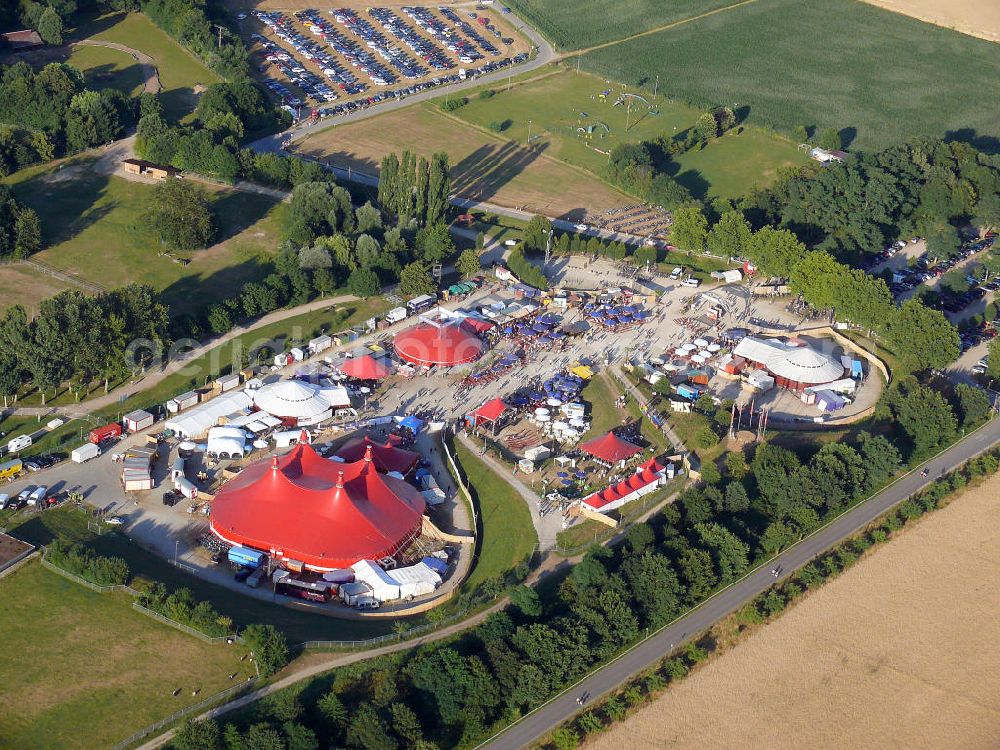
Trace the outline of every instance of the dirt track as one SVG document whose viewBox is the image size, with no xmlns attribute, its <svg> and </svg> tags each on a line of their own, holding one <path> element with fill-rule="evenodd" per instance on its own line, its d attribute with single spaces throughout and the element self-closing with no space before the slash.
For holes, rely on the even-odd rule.
<svg viewBox="0 0 1000 750">
<path fill-rule="evenodd" d="M 738 646 L 676 686 L 651 705 L 586 746 L 595 750 L 619 750 L 623 747 L 664 748 L 747 748 L 832 750 L 846 748 L 955 748 L 992 750 L 1000 745 L 1000 604 L 996 583 L 1000 572 L 1000 474 L 882 548 Z"/>
<path fill-rule="evenodd" d="M 1000 3 L 993 0 L 906 0 L 863 0 L 870 4 L 909 16 L 930 23 L 995 42 L 1000 42 Z"/>
</svg>

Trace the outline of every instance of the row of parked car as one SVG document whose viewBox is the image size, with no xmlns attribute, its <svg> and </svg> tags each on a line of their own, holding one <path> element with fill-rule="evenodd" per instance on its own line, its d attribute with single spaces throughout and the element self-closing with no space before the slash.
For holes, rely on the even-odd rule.
<svg viewBox="0 0 1000 750">
<path fill-rule="evenodd" d="M 392 44 L 366 20 L 361 18 L 352 9 L 342 8 L 330 12 L 336 22 L 345 28 L 348 32 L 362 41 L 365 47 L 371 50 L 399 72 L 400 77 L 413 80 L 424 77 L 429 71 L 410 57 L 400 48 Z M 372 61 L 366 61 L 368 66 L 374 68 L 369 74 L 373 84 L 381 86 L 390 85 L 398 79 L 397 75 L 378 63 L 368 54 Z M 357 67 L 365 71 L 365 64 L 358 63 Z"/>
<path fill-rule="evenodd" d="M 426 33 L 459 57 L 459 62 L 466 64 L 472 64 L 484 58 L 484 54 L 479 51 L 472 43 L 458 36 L 454 31 L 428 9 L 423 7 L 405 6 L 401 10 L 418 26 Z M 427 43 L 433 46 L 432 41 Z"/>
<path fill-rule="evenodd" d="M 450 69 L 456 65 L 435 43 L 417 33 L 414 28 L 406 23 L 388 8 L 370 8 L 368 12 L 382 28 L 424 61 L 428 65 L 435 70 L 441 71 Z"/>
<path fill-rule="evenodd" d="M 488 63 L 464 74 L 452 74 L 435 78 L 429 81 L 419 82 L 403 88 L 378 92 L 367 98 L 350 101 L 330 107 L 325 107 L 318 110 L 319 116 L 324 117 L 337 116 L 365 109 L 380 102 L 395 99 L 401 99 L 428 89 L 483 75 L 503 69 L 510 66 L 524 62 L 528 57 L 527 53 L 521 53 L 512 57 Z"/>
<path fill-rule="evenodd" d="M 456 27 L 467 37 L 473 40 L 483 51 L 492 55 L 498 55 L 499 51 L 494 45 L 479 34 L 471 24 L 461 19 L 455 11 L 449 8 L 439 6 L 438 10 L 441 15 L 454 23 Z M 485 16 L 481 17 L 470 11 L 468 16 L 475 21 L 507 45 L 513 44 L 514 39 L 504 39 L 498 29 L 492 28 L 489 21 Z"/>
<path fill-rule="evenodd" d="M 36 487 L 29 486 L 16 495 L 11 495 L 0 493 L 0 510 L 19 510 L 25 507 L 35 507 L 39 508 L 54 505 L 64 500 L 68 493 L 64 491 L 50 493 L 46 485 Z"/>
</svg>

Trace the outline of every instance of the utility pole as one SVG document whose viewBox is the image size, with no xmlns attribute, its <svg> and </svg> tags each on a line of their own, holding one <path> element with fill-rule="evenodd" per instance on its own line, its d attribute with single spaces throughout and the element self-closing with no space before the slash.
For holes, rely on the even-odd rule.
<svg viewBox="0 0 1000 750">
<path fill-rule="evenodd" d="M 653 97 L 655 102 L 656 99 L 658 87 L 659 75 L 657 74 L 656 76 L 656 80 L 654 86 L 654 95 Z"/>
<path fill-rule="evenodd" d="M 225 29 L 225 27 L 221 25 L 216 24 L 215 27 L 218 32 L 218 47 L 221 48 L 222 42 L 223 33 Z"/>
<path fill-rule="evenodd" d="M 527 137 L 526 146 L 530 146 L 532 121 L 530 118 L 528 121 L 528 133 Z"/>
</svg>

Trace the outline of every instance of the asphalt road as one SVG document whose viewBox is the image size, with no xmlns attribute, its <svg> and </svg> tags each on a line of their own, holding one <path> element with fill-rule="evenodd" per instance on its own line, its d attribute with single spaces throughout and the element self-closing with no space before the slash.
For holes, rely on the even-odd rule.
<svg viewBox="0 0 1000 750">
<path fill-rule="evenodd" d="M 660 630 L 627 652 L 527 715 L 520 721 L 478 746 L 477 750 L 515 750 L 528 747 L 584 709 L 576 702 L 581 695 L 588 694 L 586 705 L 593 704 L 599 697 L 617 688 L 746 603 L 765 591 L 777 581 L 770 571 L 780 565 L 782 580 L 826 550 L 836 545 L 929 483 L 940 473 L 949 471 L 1000 442 L 1000 418 L 993 421 L 925 464 L 931 472 L 925 480 L 916 469 L 864 503 L 854 508 L 707 601 L 697 609 Z"/>
</svg>

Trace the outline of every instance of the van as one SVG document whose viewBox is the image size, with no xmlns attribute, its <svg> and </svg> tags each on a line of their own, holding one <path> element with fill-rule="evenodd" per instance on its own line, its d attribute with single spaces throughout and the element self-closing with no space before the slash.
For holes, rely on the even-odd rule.
<svg viewBox="0 0 1000 750">
<path fill-rule="evenodd" d="M 43 485 L 35 489 L 28 498 L 27 503 L 30 506 L 41 506 L 47 493 L 47 486 Z"/>
<path fill-rule="evenodd" d="M 4 493 L 0 493 L 0 510 L 6 510 L 10 501 L 10 496 Z"/>
<path fill-rule="evenodd" d="M 670 279 L 675 280 L 679 280 L 683 273 L 683 269 L 679 267 L 672 268 L 670 275 Z"/>
<path fill-rule="evenodd" d="M 26 448 L 31 446 L 33 441 L 31 435 L 23 435 L 14 438 L 8 442 L 7 447 L 8 453 L 15 453 Z"/>
<path fill-rule="evenodd" d="M 353 606 L 357 609 L 378 609 L 380 606 L 380 602 L 373 597 L 366 596 L 364 597 L 359 597 Z"/>
<path fill-rule="evenodd" d="M 689 277 L 681 282 L 682 286 L 694 288 L 700 286 L 701 282 L 700 280 L 692 277 Z"/>
</svg>

